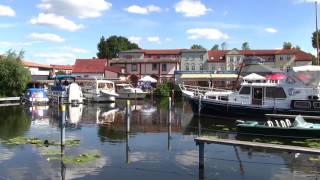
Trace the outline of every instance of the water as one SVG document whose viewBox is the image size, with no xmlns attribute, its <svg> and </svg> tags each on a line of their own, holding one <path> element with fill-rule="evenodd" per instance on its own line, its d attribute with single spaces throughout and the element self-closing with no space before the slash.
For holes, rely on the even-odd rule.
<svg viewBox="0 0 320 180">
<path fill-rule="evenodd" d="M 80 165 L 72 164 L 66 164 L 58 160 L 52 160 L 41 153 L 50 149 L 60 150 L 60 147 L 38 147 L 34 145 L 12 145 L 0 144 L 0 180 L 5 179 L 150 179 L 154 180 L 173 179 L 278 179 L 319 179 L 320 166 L 318 156 L 305 154 L 299 154 L 257 149 L 251 150 L 238 147 L 219 145 L 205 145 L 205 170 L 198 172 L 198 148 L 194 142 L 194 138 L 201 134 L 214 134 L 214 131 L 224 128 L 233 129 L 235 124 L 234 119 L 220 118 L 201 118 L 199 129 L 198 117 L 194 117 L 189 104 L 180 99 L 173 102 L 171 127 L 168 122 L 168 102 L 165 98 L 156 100 L 148 99 L 131 103 L 132 115 L 129 134 L 126 134 L 125 101 L 119 101 L 114 104 L 92 104 L 67 108 L 67 126 L 65 130 L 66 139 L 80 139 L 80 146 L 65 146 L 64 155 L 77 155 L 81 153 L 90 152 L 100 153 L 102 157 L 94 161 Z M 30 107 L 17 106 L 13 107 L 0 107 L 0 139 L 5 140 L 19 136 L 36 137 L 43 139 L 56 140 L 60 143 L 61 130 L 59 124 L 59 112 L 57 107 Z M 218 135 L 228 138 L 238 138 L 232 133 L 228 134 L 218 133 Z"/>
</svg>

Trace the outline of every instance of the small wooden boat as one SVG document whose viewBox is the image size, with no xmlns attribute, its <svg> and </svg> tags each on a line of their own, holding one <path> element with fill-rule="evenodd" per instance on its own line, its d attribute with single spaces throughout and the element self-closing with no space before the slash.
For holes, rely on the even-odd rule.
<svg viewBox="0 0 320 180">
<path fill-rule="evenodd" d="M 304 118 L 300 115 L 299 115 L 295 117 L 293 122 L 289 119 L 284 119 L 272 120 L 270 119 L 264 122 L 252 121 L 245 121 L 237 120 L 238 123 L 236 127 L 237 127 L 237 131 L 241 134 L 247 135 L 278 136 L 290 138 L 303 138 L 316 137 L 320 137 L 320 124 L 318 124 L 306 122 Z"/>
</svg>

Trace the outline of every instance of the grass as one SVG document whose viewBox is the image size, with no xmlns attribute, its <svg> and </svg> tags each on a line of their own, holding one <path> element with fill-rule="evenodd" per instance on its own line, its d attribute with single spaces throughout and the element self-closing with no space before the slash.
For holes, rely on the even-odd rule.
<svg viewBox="0 0 320 180">
<path fill-rule="evenodd" d="M 304 141 L 292 141 L 292 143 L 298 145 L 308 147 L 316 148 L 320 148 L 320 139 L 307 139 Z"/>
</svg>

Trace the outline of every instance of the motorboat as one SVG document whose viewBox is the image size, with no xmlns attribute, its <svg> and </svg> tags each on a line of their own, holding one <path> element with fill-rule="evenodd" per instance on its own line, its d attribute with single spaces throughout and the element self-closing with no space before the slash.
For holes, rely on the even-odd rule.
<svg viewBox="0 0 320 180">
<path fill-rule="evenodd" d="M 48 93 L 44 86 L 39 83 L 30 83 L 26 86 L 28 87 L 26 92 L 21 98 L 22 102 L 33 105 L 38 104 L 47 104 L 49 101 Z"/>
<path fill-rule="evenodd" d="M 233 90 L 223 90 L 210 87 L 189 86 L 182 84 L 179 85 L 184 96 L 188 99 L 192 106 L 194 113 L 202 113 L 210 115 L 218 115 L 254 117 L 261 117 L 265 114 L 273 114 L 277 113 L 281 114 L 308 115 L 320 115 L 320 103 L 319 99 L 320 95 L 320 66 L 305 66 L 294 68 L 292 71 L 287 73 L 278 73 L 265 76 L 264 79 L 254 80 L 245 80 L 241 83 L 239 91 Z"/>
<path fill-rule="evenodd" d="M 49 96 L 52 100 L 52 102 L 57 103 L 75 104 L 79 104 L 83 103 L 83 96 L 81 88 L 75 81 L 77 77 L 70 75 L 59 75 L 55 77 L 54 84 L 49 92 Z"/>
<path fill-rule="evenodd" d="M 300 115 L 295 116 L 293 123 L 290 119 L 287 118 L 283 119 L 273 119 L 275 120 L 270 119 L 266 121 L 247 121 L 237 120 L 238 124 L 236 125 L 237 129 L 238 132 L 243 134 L 246 135 L 255 135 L 272 136 L 292 138 L 309 138 L 320 137 L 320 124 L 310 123 L 305 121 L 304 117 Z"/>
<path fill-rule="evenodd" d="M 96 79 L 94 80 L 83 87 L 83 94 L 87 101 L 102 102 L 114 102 L 116 98 L 116 97 L 120 96 L 116 93 L 115 88 L 115 86 L 113 81 L 105 80 L 98 80 Z"/>
<path fill-rule="evenodd" d="M 116 84 L 116 91 L 119 95 L 119 97 L 117 98 L 124 99 L 144 99 L 148 93 L 143 91 L 143 90 L 139 88 L 135 88 L 130 84 Z"/>
</svg>

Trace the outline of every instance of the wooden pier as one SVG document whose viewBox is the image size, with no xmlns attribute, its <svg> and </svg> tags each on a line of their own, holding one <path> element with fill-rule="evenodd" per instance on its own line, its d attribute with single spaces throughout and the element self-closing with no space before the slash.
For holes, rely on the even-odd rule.
<svg viewBox="0 0 320 180">
<path fill-rule="evenodd" d="M 3 98 L 0 98 L 0 107 L 4 106 L 8 106 L 19 105 L 20 103 L 20 97 L 7 97 Z"/>
<path fill-rule="evenodd" d="M 285 145 L 274 144 L 264 143 L 255 142 L 243 141 L 228 139 L 222 139 L 206 137 L 198 137 L 194 139 L 196 143 L 199 147 L 199 169 L 204 169 L 204 145 L 207 144 L 218 144 L 236 146 L 240 146 L 252 148 L 260 148 L 269 149 L 280 150 L 290 152 L 301 153 L 316 154 L 320 155 L 320 149 L 316 148 L 302 147 L 299 146 Z"/>
</svg>

